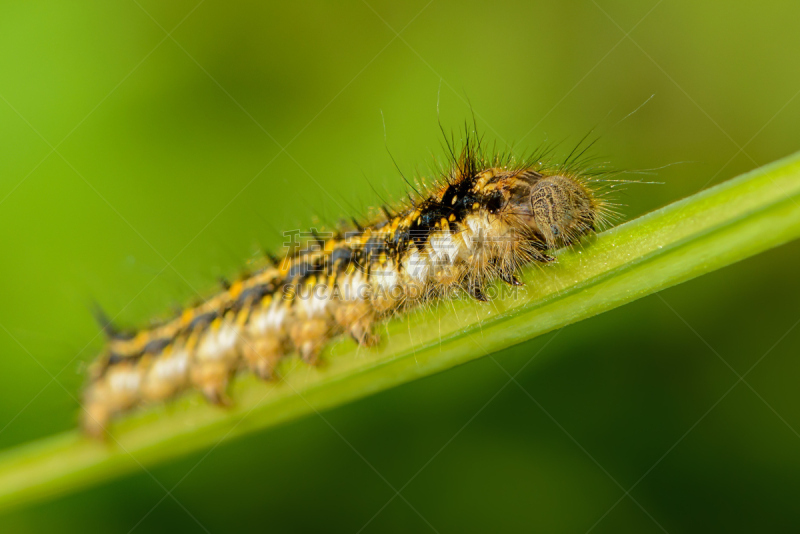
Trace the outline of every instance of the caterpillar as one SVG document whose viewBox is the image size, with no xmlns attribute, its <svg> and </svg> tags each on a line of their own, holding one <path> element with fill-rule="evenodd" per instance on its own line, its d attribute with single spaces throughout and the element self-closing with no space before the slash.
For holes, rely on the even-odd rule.
<svg viewBox="0 0 800 534">
<path fill-rule="evenodd" d="M 109 341 L 91 368 L 84 396 L 82 427 L 91 436 L 102 437 L 112 419 L 139 406 L 163 402 L 191 389 L 200 391 L 211 403 L 227 404 L 227 385 L 237 372 L 249 370 L 265 380 L 273 379 L 278 361 L 294 353 L 311 365 L 318 363 L 321 350 L 334 337 L 348 333 L 359 345 L 370 346 L 379 342 L 374 325 L 393 316 L 434 301 L 464 295 L 482 301 L 487 300 L 485 288 L 498 279 L 509 285 L 521 285 L 516 273 L 528 263 L 548 264 L 554 261 L 551 251 L 573 244 L 605 224 L 613 212 L 597 177 L 603 172 L 585 168 L 571 155 L 558 164 L 544 150 L 520 161 L 509 154 L 485 154 L 482 140 L 468 130 L 460 150 L 446 138 L 447 157 L 432 185 L 393 208 L 382 207 L 382 214 L 363 225 L 356 220 L 327 237 L 314 233 L 304 248 L 290 246 L 282 258 L 268 258 L 251 273 L 223 286 L 223 291 L 161 324 L 127 334 L 105 323 Z"/>
</svg>

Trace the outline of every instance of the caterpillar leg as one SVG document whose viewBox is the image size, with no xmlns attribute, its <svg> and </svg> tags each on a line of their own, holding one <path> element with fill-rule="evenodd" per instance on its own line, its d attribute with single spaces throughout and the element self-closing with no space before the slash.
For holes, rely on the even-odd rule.
<svg viewBox="0 0 800 534">
<path fill-rule="evenodd" d="M 519 280 L 514 272 L 509 270 L 501 270 L 499 274 L 499 278 L 505 283 L 511 286 L 519 287 L 526 285 Z"/>
<path fill-rule="evenodd" d="M 225 406 L 231 405 L 231 401 L 226 392 L 228 384 L 233 372 L 229 365 L 224 362 L 218 361 L 197 362 L 193 367 L 190 376 L 192 385 L 203 394 L 203 395 L 210 403 Z"/>
<path fill-rule="evenodd" d="M 555 257 L 545 254 L 537 250 L 532 253 L 532 260 L 536 262 L 545 263 L 551 263 L 556 261 Z"/>
<path fill-rule="evenodd" d="M 491 299 L 485 294 L 483 284 L 478 282 L 474 282 L 467 286 L 466 290 L 471 297 L 481 302 L 487 302 Z"/>
<path fill-rule="evenodd" d="M 228 379 L 223 382 L 214 383 L 210 382 L 204 385 L 200 390 L 203 395 L 209 403 L 219 406 L 226 407 L 232 406 L 233 402 L 231 398 L 228 396 L 227 391 Z"/>
<path fill-rule="evenodd" d="M 364 301 L 353 303 L 349 302 L 339 306 L 334 313 L 334 317 L 338 325 L 348 333 L 359 345 L 367 347 L 377 345 L 380 341 L 380 336 L 374 333 L 373 326 L 376 321 L 375 314 L 373 309 L 368 302 Z"/>
<path fill-rule="evenodd" d="M 380 336 L 373 332 L 371 325 L 360 325 L 354 325 L 350 330 L 350 335 L 360 346 L 367 347 L 373 347 L 380 343 Z"/>
<path fill-rule="evenodd" d="M 307 363 L 311 365 L 317 365 L 320 353 L 329 340 L 331 328 L 329 322 L 323 318 L 309 318 L 300 321 L 291 328 L 290 333 L 290 338 L 295 348 L 302 359 Z"/>
<path fill-rule="evenodd" d="M 244 361 L 249 369 L 261 379 L 266 380 L 273 378 L 275 371 L 277 365 L 284 354 L 284 349 L 283 344 L 277 335 L 270 333 L 255 338 L 249 337 L 242 343 L 242 350 Z"/>
</svg>

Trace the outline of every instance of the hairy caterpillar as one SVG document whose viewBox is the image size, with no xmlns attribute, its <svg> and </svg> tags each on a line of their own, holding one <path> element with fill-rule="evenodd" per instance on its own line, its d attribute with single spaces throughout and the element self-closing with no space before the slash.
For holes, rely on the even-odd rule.
<svg viewBox="0 0 800 534">
<path fill-rule="evenodd" d="M 448 141 L 448 162 L 426 194 L 392 210 L 383 207 L 384 216 L 363 226 L 354 220 L 353 227 L 324 238 L 315 233 L 305 249 L 290 248 L 283 258 L 267 261 L 256 271 L 229 284 L 221 292 L 164 324 L 125 335 L 106 325 L 110 340 L 92 368 L 84 397 L 83 430 L 100 437 L 111 418 L 140 405 L 164 401 L 189 389 L 199 390 L 210 402 L 225 404 L 227 384 L 235 373 L 246 368 L 264 379 L 271 379 L 276 363 L 293 352 L 312 365 L 322 349 L 332 337 L 346 333 L 366 347 L 379 341 L 373 331 L 375 323 L 424 303 L 465 293 L 478 300 L 486 300 L 484 288 L 497 278 L 510 285 L 520 284 L 515 274 L 522 265 L 532 262 L 547 264 L 555 259 L 546 252 L 572 244 L 605 223 L 611 211 L 596 174 L 582 168 L 571 154 L 563 163 L 546 162 L 546 152 L 518 161 L 509 155 L 484 155 L 481 141 L 469 133 L 458 155 Z"/>
</svg>

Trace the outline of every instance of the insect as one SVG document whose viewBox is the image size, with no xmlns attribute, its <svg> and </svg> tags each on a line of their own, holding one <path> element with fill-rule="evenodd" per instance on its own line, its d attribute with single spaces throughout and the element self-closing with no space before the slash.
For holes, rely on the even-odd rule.
<svg viewBox="0 0 800 534">
<path fill-rule="evenodd" d="M 497 279 L 507 284 L 520 285 L 517 274 L 521 266 L 533 262 L 545 265 L 555 260 L 548 252 L 573 244 L 607 222 L 612 210 L 596 174 L 583 168 L 572 154 L 562 163 L 549 162 L 544 151 L 520 161 L 509 155 L 486 154 L 479 138 L 469 132 L 458 152 L 453 141 L 447 141 L 448 157 L 433 185 L 393 210 L 384 206 L 382 215 L 363 225 L 354 219 L 353 224 L 329 236 L 313 235 L 305 249 L 290 249 L 282 259 L 267 260 L 254 272 L 226 285 L 220 293 L 160 325 L 124 335 L 108 325 L 109 340 L 91 370 L 84 396 L 83 430 L 100 438 L 113 417 L 142 405 L 162 402 L 190 389 L 199 390 L 211 403 L 226 404 L 226 387 L 237 372 L 249 370 L 265 380 L 273 378 L 278 361 L 294 353 L 310 364 L 316 364 L 321 351 L 334 336 L 348 334 L 364 347 L 380 341 L 374 331 L 376 323 L 423 304 L 464 294 L 480 301 L 487 300 L 485 287 Z"/>
</svg>

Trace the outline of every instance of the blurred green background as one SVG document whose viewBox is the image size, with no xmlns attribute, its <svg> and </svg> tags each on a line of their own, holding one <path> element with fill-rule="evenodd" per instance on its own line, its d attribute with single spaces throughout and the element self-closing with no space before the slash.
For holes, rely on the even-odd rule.
<svg viewBox="0 0 800 534">
<path fill-rule="evenodd" d="M 405 173 L 427 173 L 433 155 L 442 155 L 436 108 L 446 129 L 459 128 L 473 109 L 486 138 L 521 154 L 545 141 L 572 145 L 594 126 L 602 137 L 594 152 L 620 169 L 662 169 L 640 178 L 662 185 L 631 185 L 618 196 L 628 219 L 800 149 L 800 43 L 798 2 L 664 1 L 456 2 L 449 0 L 268 3 L 127 0 L 3 2 L 0 6 L 0 285 L 0 449 L 74 428 L 86 365 L 103 344 L 88 307 L 95 299 L 124 324 L 137 325 L 214 288 L 216 276 L 234 274 L 260 246 L 277 247 L 283 230 L 334 221 L 404 190 L 384 143 Z M 527 395 L 487 358 L 331 411 L 326 416 L 336 432 L 316 415 L 43 505 L 0 515 L 2 532 L 201 532 L 206 531 L 335 532 L 620 532 L 797 531 L 800 526 L 800 393 L 799 277 L 800 243 L 793 244 L 498 354 L 498 361 L 512 373 L 527 364 L 518 378 Z"/>
</svg>

